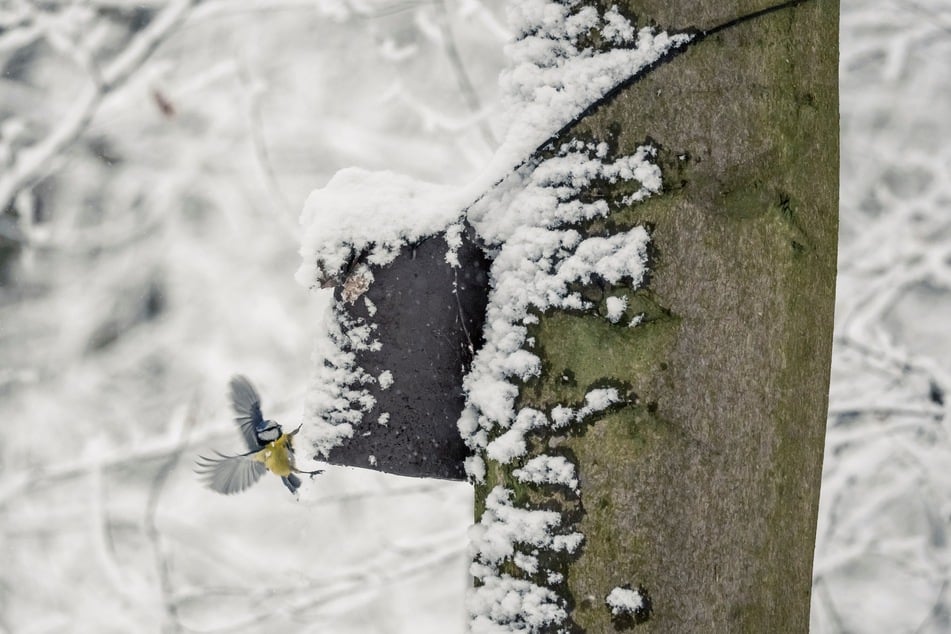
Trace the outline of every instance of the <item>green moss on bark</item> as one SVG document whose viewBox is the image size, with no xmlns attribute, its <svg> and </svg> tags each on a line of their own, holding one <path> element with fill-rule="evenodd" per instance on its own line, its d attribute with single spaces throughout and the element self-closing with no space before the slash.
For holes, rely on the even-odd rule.
<svg viewBox="0 0 951 634">
<path fill-rule="evenodd" d="M 538 326 L 531 332 L 538 343 L 534 350 L 543 361 L 543 373 L 539 379 L 531 381 L 522 388 L 520 404 L 546 410 L 558 404 L 583 404 L 585 394 L 593 388 L 605 385 L 621 386 L 622 396 L 626 391 L 628 398 L 636 397 L 641 389 L 645 388 L 674 339 L 680 320 L 658 305 L 651 292 L 643 290 L 628 293 L 632 315 L 642 313 L 649 315 L 640 326 L 632 327 L 611 323 L 602 317 L 564 313 L 554 313 L 542 317 Z M 577 433 L 583 430 L 582 426 L 569 430 Z"/>
<path fill-rule="evenodd" d="M 621 151 L 631 151 L 649 138 L 659 146 L 666 192 L 631 208 L 621 210 L 593 229 L 651 226 L 652 272 L 646 289 L 586 289 L 590 299 L 622 294 L 630 301 L 625 320 L 643 311 L 646 323 L 633 328 L 610 324 L 601 315 L 545 314 L 532 333 L 545 370 L 540 378 L 523 385 L 519 404 L 547 409 L 558 403 L 579 403 L 592 385 L 620 385 L 637 398 L 590 424 L 535 443 L 572 451 L 578 457 L 583 512 L 577 518 L 586 539 L 581 555 L 565 560 L 574 624 L 590 633 L 615 631 L 603 598 L 617 585 L 644 586 L 653 600 L 652 618 L 635 628 L 645 632 L 806 632 L 830 356 L 837 229 L 837 2 L 812 0 L 717 33 L 652 72 L 586 119 L 573 132 L 604 139 L 617 132 Z M 712 27 L 769 5 L 762 2 L 690 3 L 628 2 L 633 13 L 664 28 Z M 499 481 L 516 488 L 511 469 L 490 463 L 488 481 L 477 493 L 477 501 Z M 517 494 L 536 504 L 541 501 L 532 489 Z"/>
</svg>

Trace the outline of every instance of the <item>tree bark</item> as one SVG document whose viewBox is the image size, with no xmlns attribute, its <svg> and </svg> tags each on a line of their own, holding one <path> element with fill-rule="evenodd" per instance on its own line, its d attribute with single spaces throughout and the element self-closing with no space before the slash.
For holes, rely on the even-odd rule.
<svg viewBox="0 0 951 634">
<path fill-rule="evenodd" d="M 574 457 L 578 467 L 580 501 L 566 504 L 559 493 L 542 488 L 524 493 L 532 506 L 568 508 L 585 540 L 582 549 L 564 563 L 571 629 L 602 633 L 634 625 L 611 615 L 604 598 L 616 586 L 640 587 L 650 598 L 650 616 L 636 628 L 645 632 L 807 632 L 811 577 L 828 390 L 836 261 L 838 188 L 837 3 L 830 0 L 796 1 L 748 20 L 740 19 L 768 8 L 769 3 L 636 0 L 626 7 L 640 22 L 673 31 L 697 28 L 700 36 L 683 52 L 664 60 L 587 115 L 563 137 L 616 138 L 620 151 L 629 153 L 649 139 L 658 149 L 665 191 L 600 222 L 602 230 L 649 226 L 652 246 L 649 283 L 637 289 L 586 289 L 590 297 L 626 295 L 628 317 L 643 313 L 644 321 L 635 329 L 612 324 L 595 315 L 549 311 L 531 331 L 544 366 L 542 376 L 521 386 L 519 404 L 547 411 L 557 404 L 580 403 L 592 385 L 623 385 L 633 395 L 629 403 L 570 433 L 554 433 L 534 442 Z M 489 462 L 487 482 L 477 487 L 477 522 L 484 508 L 485 497 L 497 483 L 523 492 L 510 471 Z"/>
</svg>

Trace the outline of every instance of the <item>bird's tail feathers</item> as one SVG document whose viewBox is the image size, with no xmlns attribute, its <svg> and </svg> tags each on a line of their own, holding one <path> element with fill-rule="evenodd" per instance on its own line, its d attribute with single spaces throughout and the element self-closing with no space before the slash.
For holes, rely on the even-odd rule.
<svg viewBox="0 0 951 634">
<path fill-rule="evenodd" d="M 298 489 L 301 485 L 301 480 L 294 474 L 292 473 L 282 477 L 282 481 L 291 493 L 296 493 Z"/>
</svg>

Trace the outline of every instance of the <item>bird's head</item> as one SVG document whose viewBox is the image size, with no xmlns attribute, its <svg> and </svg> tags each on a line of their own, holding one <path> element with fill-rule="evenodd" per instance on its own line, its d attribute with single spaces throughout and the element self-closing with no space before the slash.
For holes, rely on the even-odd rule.
<svg viewBox="0 0 951 634">
<path fill-rule="evenodd" d="M 256 433 L 259 443 L 264 444 L 278 440 L 282 435 L 282 428 L 278 423 L 272 420 L 265 420 L 261 429 Z"/>
</svg>

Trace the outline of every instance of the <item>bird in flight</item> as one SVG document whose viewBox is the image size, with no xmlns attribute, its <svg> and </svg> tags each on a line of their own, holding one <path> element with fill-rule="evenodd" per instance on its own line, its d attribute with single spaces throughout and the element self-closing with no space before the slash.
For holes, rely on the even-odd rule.
<svg viewBox="0 0 951 634">
<path fill-rule="evenodd" d="M 294 466 L 293 439 L 301 427 L 285 435 L 277 421 L 265 419 L 262 414 L 260 397 L 248 379 L 239 375 L 230 380 L 230 396 L 236 416 L 235 421 L 238 425 L 248 449 L 246 453 L 235 455 L 225 455 L 215 451 L 216 457 L 199 456 L 195 470 L 211 490 L 228 495 L 243 491 L 259 480 L 267 470 L 282 478 L 283 483 L 292 493 L 296 493 L 302 482 L 297 474 L 317 475 L 322 471 L 301 471 Z"/>
</svg>

